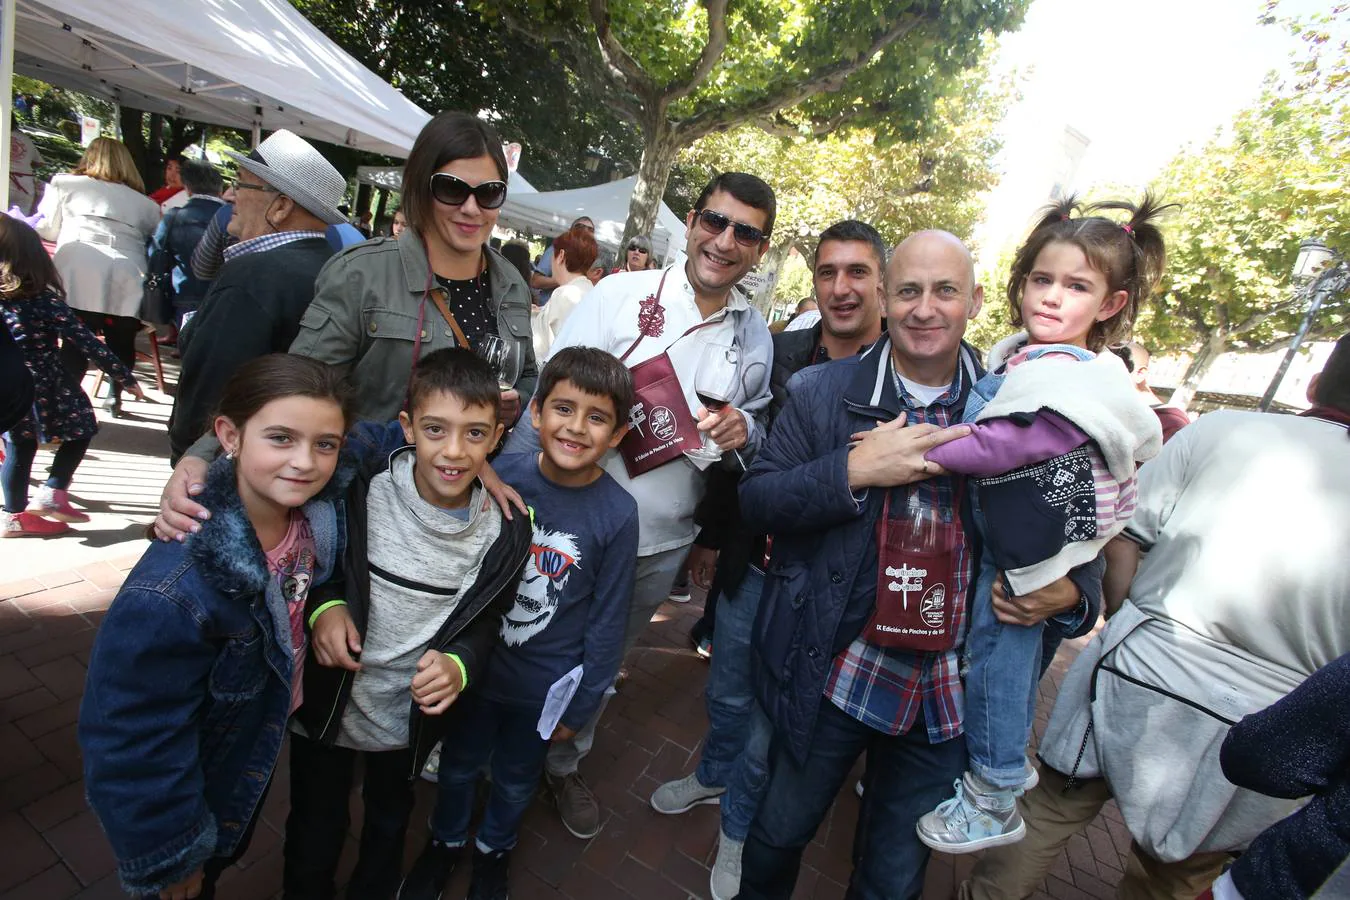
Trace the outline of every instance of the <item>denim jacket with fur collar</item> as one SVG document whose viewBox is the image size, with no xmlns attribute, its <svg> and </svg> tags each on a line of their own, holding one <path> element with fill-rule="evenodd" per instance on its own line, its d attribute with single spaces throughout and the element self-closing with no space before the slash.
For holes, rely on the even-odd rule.
<svg viewBox="0 0 1350 900">
<path fill-rule="evenodd" d="M 191 874 L 210 857 L 231 855 L 258 809 L 280 752 L 290 705 L 293 661 L 289 617 L 278 579 L 269 576 L 264 553 L 237 492 L 233 463 L 223 457 L 212 464 L 200 500 L 213 514 L 186 543 L 153 543 L 129 575 L 101 625 L 92 653 L 78 727 L 87 796 L 113 847 L 122 884 L 133 894 L 153 894 Z M 322 492 L 302 508 L 312 528 L 316 552 L 315 585 L 329 578 L 343 542 L 345 518 L 337 497 L 352 473 L 345 461 Z"/>
</svg>

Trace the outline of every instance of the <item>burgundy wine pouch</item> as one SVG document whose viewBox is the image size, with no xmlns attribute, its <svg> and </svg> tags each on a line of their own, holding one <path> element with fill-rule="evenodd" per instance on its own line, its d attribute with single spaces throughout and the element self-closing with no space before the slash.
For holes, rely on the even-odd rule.
<svg viewBox="0 0 1350 900">
<path fill-rule="evenodd" d="M 636 477 L 682 456 L 685 450 L 701 447 L 701 436 L 670 358 L 665 352 L 631 368 L 634 384 L 636 401 L 628 416 L 629 430 L 618 447 L 630 477 Z"/>
</svg>

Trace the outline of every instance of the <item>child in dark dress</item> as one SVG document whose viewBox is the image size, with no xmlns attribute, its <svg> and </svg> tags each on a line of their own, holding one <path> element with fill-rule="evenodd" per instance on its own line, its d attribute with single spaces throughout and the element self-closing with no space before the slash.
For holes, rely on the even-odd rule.
<svg viewBox="0 0 1350 900">
<path fill-rule="evenodd" d="M 67 532 L 70 522 L 87 522 L 89 516 L 69 505 L 68 490 L 74 474 L 98 428 L 92 407 L 79 382 L 66 373 L 58 354 L 58 341 L 71 342 L 138 400 L 145 396 L 130 370 L 66 306 L 61 279 L 36 232 L 23 221 L 0 214 L 0 314 L 11 337 L 22 352 L 34 383 L 35 397 L 31 412 L 4 435 L 4 463 L 0 470 L 4 499 L 0 537 L 47 536 Z M 28 502 L 29 479 L 39 443 L 58 443 L 48 479 L 31 506 Z"/>
</svg>

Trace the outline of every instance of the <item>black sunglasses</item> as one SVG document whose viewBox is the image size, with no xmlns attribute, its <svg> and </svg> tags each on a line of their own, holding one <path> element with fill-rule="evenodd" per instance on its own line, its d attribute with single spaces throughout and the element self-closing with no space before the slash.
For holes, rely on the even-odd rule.
<svg viewBox="0 0 1350 900">
<path fill-rule="evenodd" d="M 650 253 L 647 249 L 639 245 L 635 244 L 631 244 L 626 248 L 628 252 L 633 252 L 635 251 L 645 253 Z"/>
<path fill-rule="evenodd" d="M 733 235 L 736 242 L 746 246 L 752 246 L 760 243 L 768 237 L 767 233 L 763 230 L 741 222 L 735 222 L 723 214 L 709 210 L 699 210 L 696 214 L 702 227 L 711 234 L 715 235 L 720 234 L 729 226 L 733 226 Z"/>
<path fill-rule="evenodd" d="M 471 194 L 475 199 L 481 209 L 497 209 L 503 205 L 507 196 L 507 183 L 499 180 L 486 181 L 474 186 L 449 173 L 437 172 L 430 177 L 430 191 L 434 199 L 447 205 L 459 206 L 466 202 Z"/>
</svg>

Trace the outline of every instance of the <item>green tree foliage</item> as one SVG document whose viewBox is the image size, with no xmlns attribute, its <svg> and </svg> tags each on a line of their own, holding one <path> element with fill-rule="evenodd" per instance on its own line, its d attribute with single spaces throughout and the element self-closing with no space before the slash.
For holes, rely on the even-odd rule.
<svg viewBox="0 0 1350 900">
<path fill-rule="evenodd" d="M 760 269 L 776 273 L 794 246 L 809 261 L 818 233 L 840 220 L 854 218 L 875 226 L 891 247 L 918 229 L 941 228 L 967 240 L 982 211 L 981 194 L 993 187 L 997 179 L 992 160 L 1000 147 L 993 128 L 1003 114 L 1010 96 L 1009 85 L 988 84 L 986 67 L 980 66 L 961 75 L 961 90 L 936 100 L 925 130 L 918 137 L 886 144 L 873 129 L 852 129 L 820 137 L 798 134 L 783 136 L 749 125 L 708 135 L 681 152 L 675 182 L 682 188 L 671 207 L 684 213 L 697 191 L 717 172 L 734 169 L 758 174 L 775 188 L 778 208 L 772 247 Z M 800 300 L 801 293 L 786 293 L 782 278 L 776 300 Z"/>
<path fill-rule="evenodd" d="M 961 73 L 979 60 L 985 35 L 1018 26 L 1027 0 L 834 0 L 762 0 L 655 3 L 631 0 L 471 0 L 470 5 L 538 45 L 554 48 L 577 78 L 602 87 L 615 110 L 640 128 L 644 144 L 628 224 L 628 234 L 650 231 L 669 173 L 679 151 L 703 137 L 752 123 L 789 133 L 828 135 L 845 126 L 870 128 L 881 144 L 920 139 L 932 121 L 935 103 L 959 89 Z"/>
<path fill-rule="evenodd" d="M 1287 345 L 1303 317 L 1308 298 L 1291 283 L 1291 273 L 1301 239 L 1319 236 L 1340 254 L 1350 253 L 1350 97 L 1345 40 L 1331 39 L 1337 16 L 1345 23 L 1344 6 L 1318 22 L 1294 26 L 1311 51 L 1290 80 L 1270 79 L 1259 102 L 1237 115 L 1230 132 L 1176 158 L 1155 185 L 1166 199 L 1183 205 L 1166 228 L 1169 253 L 1168 271 L 1159 297 L 1142 315 L 1137 331 L 1143 343 L 1160 350 L 1180 350 L 1194 354 L 1177 395 L 1186 403 L 1215 357 L 1226 351 L 1268 351 Z M 1334 338 L 1350 329 L 1350 297 L 1334 297 L 1314 322 L 1308 340 Z"/>
<path fill-rule="evenodd" d="M 505 140 L 523 144 L 520 172 L 541 190 L 572 187 L 605 174 L 591 169 L 609 159 L 631 170 L 636 164 L 641 148 L 636 128 L 611 108 L 603 85 L 585 81 L 562 65 L 556 56 L 530 47 L 506 28 L 459 2 L 414 4 L 383 0 L 293 0 L 295 6 L 316 26 L 350 54 L 431 114 L 450 108 L 475 112 L 494 122 Z"/>
</svg>

